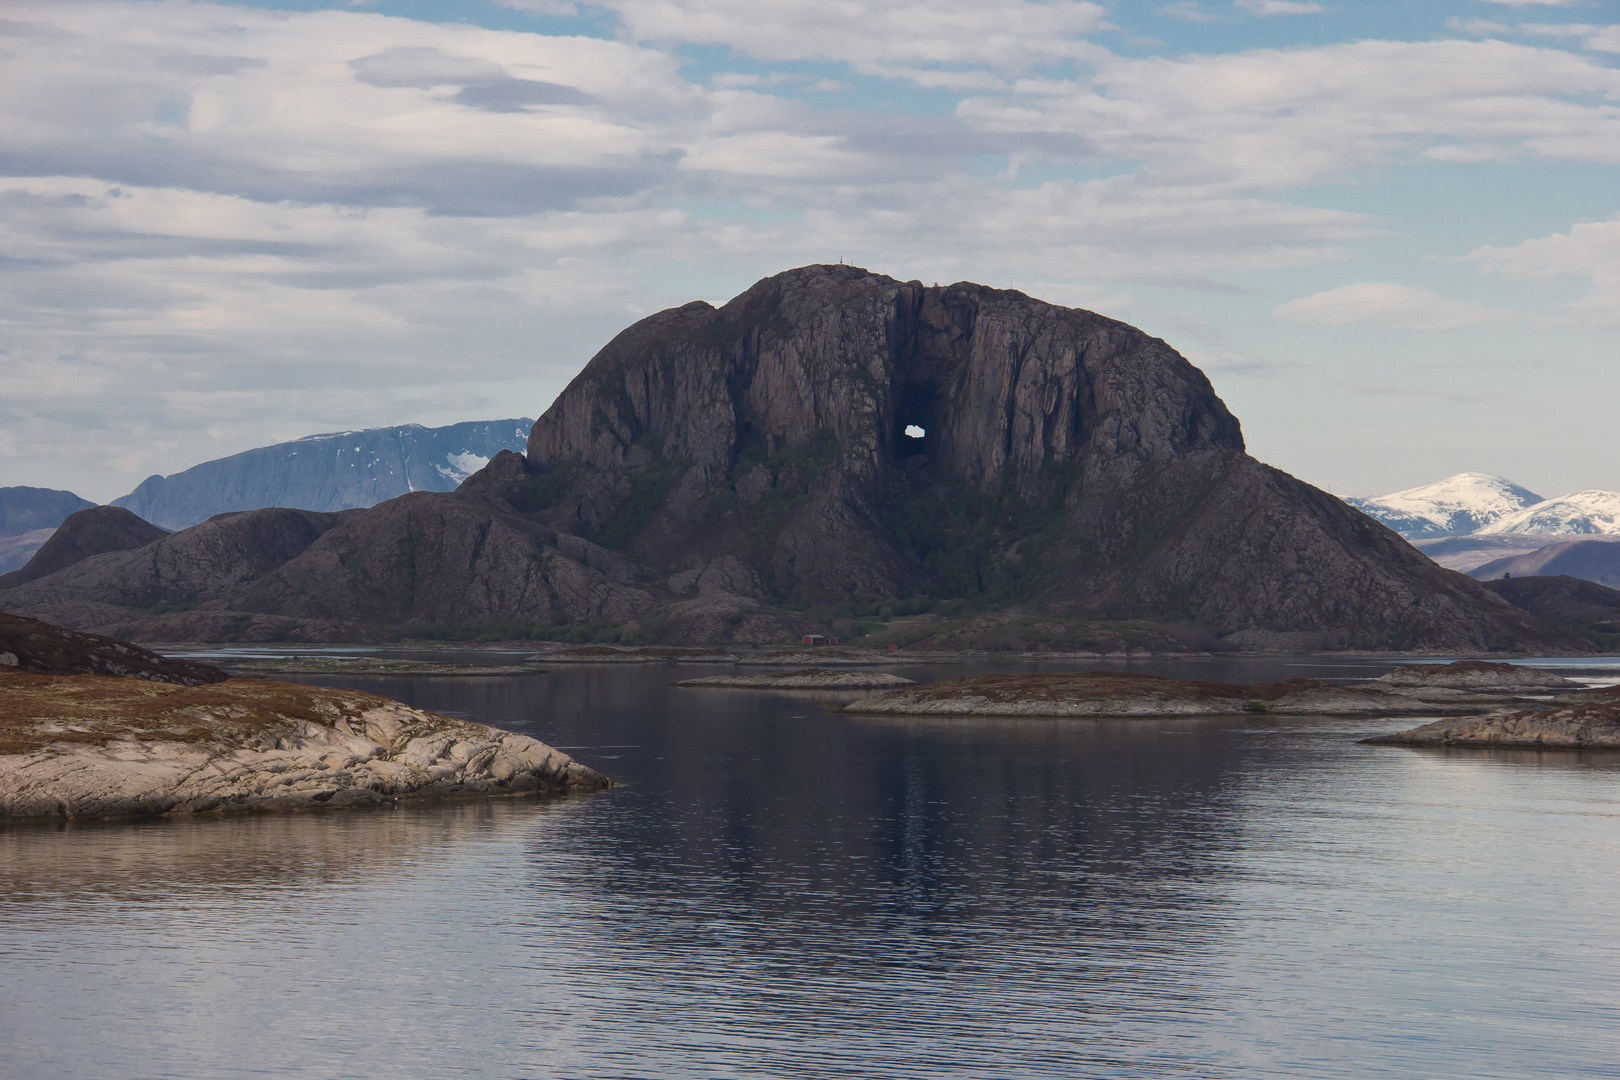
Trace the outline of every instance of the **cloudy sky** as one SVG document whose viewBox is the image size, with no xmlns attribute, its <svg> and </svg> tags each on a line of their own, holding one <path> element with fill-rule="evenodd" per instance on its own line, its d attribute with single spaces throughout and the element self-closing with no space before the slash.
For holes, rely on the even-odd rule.
<svg viewBox="0 0 1620 1080">
<path fill-rule="evenodd" d="M 0 483 L 62 487 L 105 501 L 150 475 L 285 438 L 342 428 L 537 415 L 612 333 L 639 316 L 698 297 L 720 303 L 762 276 L 803 263 L 846 261 L 924 283 L 969 279 L 1103 312 L 1162 336 L 1210 374 L 1259 457 L 1340 494 L 1376 494 L 1472 469 L 1501 473 L 1546 495 L 1620 484 L 1620 27 L 1613 0 L 1188 0 L 1151 4 L 1024 0 L 605 0 L 396 0 L 219 4 L 5 0 L 0 30 Z"/>
</svg>

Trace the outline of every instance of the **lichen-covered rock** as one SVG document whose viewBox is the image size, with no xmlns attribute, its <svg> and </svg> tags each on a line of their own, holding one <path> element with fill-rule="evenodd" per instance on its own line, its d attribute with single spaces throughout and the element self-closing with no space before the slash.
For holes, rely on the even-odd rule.
<svg viewBox="0 0 1620 1080">
<path fill-rule="evenodd" d="M 408 798 L 599 789 L 611 785 L 607 778 L 533 738 L 419 710 L 377 695 L 256 680 L 234 680 L 206 687 L 186 687 L 96 676 L 57 676 L 0 675 L 0 817 L 134 815 L 373 806 Z"/>
</svg>

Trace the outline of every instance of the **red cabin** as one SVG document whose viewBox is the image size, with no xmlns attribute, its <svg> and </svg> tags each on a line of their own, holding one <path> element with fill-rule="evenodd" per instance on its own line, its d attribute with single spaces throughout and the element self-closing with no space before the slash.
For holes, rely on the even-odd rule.
<svg viewBox="0 0 1620 1080">
<path fill-rule="evenodd" d="M 806 634 L 802 639 L 804 645 L 809 646 L 837 645 L 840 644 L 840 639 L 816 634 Z"/>
</svg>

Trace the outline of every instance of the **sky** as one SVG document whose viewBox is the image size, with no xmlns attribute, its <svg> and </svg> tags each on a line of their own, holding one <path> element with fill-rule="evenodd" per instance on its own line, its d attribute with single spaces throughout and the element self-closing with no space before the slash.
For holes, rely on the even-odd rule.
<svg viewBox="0 0 1620 1080">
<path fill-rule="evenodd" d="M 1161 337 L 1208 373 L 1259 458 L 1340 495 L 1375 495 L 1467 471 L 1496 472 L 1545 496 L 1620 485 L 1620 9 L 1616 0 L 1207 0 L 1136 4 L 1050 0 L 749 0 L 399 0 L 232 3 L 5 1 L 0 16 L 0 483 L 62 488 L 109 501 L 151 475 L 316 431 L 538 415 L 606 340 L 639 317 L 698 298 L 720 304 L 760 278 L 800 264 L 843 261 L 925 284 L 970 280 L 1104 313 Z"/>
</svg>

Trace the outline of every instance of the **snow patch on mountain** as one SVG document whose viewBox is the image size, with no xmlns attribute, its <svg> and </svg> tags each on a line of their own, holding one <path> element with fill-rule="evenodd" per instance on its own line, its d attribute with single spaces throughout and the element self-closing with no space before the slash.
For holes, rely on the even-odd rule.
<svg viewBox="0 0 1620 1080">
<path fill-rule="evenodd" d="M 474 473 L 485 467 L 491 459 L 463 449 L 460 453 L 449 453 L 446 457 L 447 466 L 435 466 L 436 471 L 445 478 L 451 480 L 458 485 Z"/>
<path fill-rule="evenodd" d="M 1483 535 L 1504 536 L 1538 534 L 1556 536 L 1620 535 L 1620 492 L 1596 489 L 1577 492 L 1557 498 L 1546 500 L 1499 519 L 1478 531 Z"/>
<path fill-rule="evenodd" d="M 1345 502 L 1380 521 L 1408 539 L 1467 535 L 1482 531 L 1493 524 L 1543 502 L 1542 497 L 1501 477 L 1488 474 L 1470 472 L 1455 475 L 1441 481 L 1385 495 L 1365 498 L 1345 498 Z"/>
</svg>

